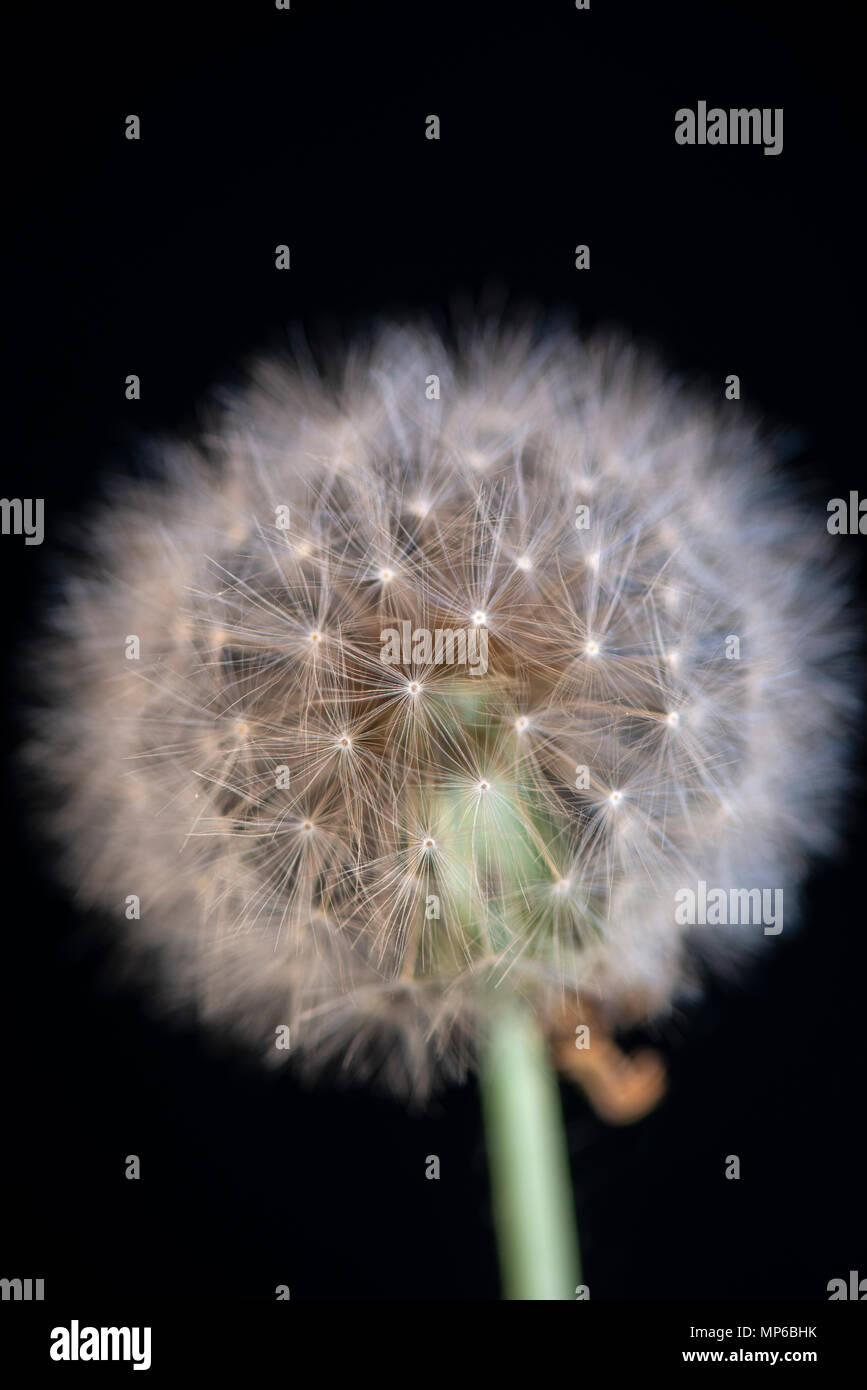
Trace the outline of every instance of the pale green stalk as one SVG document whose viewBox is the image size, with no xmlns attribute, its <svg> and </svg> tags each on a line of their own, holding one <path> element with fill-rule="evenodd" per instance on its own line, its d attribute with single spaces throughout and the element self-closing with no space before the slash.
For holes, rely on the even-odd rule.
<svg viewBox="0 0 867 1390">
<path fill-rule="evenodd" d="M 557 1082 L 545 1041 L 529 1009 L 492 991 L 490 1031 L 480 1069 L 495 1218 L 505 1298 L 516 1300 L 574 1299 L 581 1275 L 569 1165 Z M 450 853 L 436 866 L 435 875 L 452 917 L 460 922 L 464 941 L 490 959 L 522 937 L 521 905 L 530 888 L 552 888 L 560 876 L 550 849 L 558 840 L 529 767 L 522 776 L 518 761 L 499 781 L 496 766 L 489 801 L 480 802 L 477 813 L 468 809 L 465 794 L 439 791 L 429 795 L 434 823 L 455 831 Z M 477 738 L 480 771 L 488 765 L 488 738 L 503 716 L 495 698 L 461 692 L 439 716 L 444 731 L 452 719 L 464 738 Z"/>
<path fill-rule="evenodd" d="M 573 1300 L 582 1278 L 567 1148 L 557 1083 L 544 1040 L 528 1011 L 507 1003 L 495 1011 L 481 1073 L 484 1111 L 504 1297 L 510 1300 Z"/>
</svg>

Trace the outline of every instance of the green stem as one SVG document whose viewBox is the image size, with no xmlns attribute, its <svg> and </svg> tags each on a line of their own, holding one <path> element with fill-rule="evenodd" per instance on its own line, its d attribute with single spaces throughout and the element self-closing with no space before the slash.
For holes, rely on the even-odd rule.
<svg viewBox="0 0 867 1390">
<path fill-rule="evenodd" d="M 528 1011 L 506 1004 L 495 1011 L 482 1068 L 482 1094 L 504 1297 L 510 1300 L 573 1300 L 582 1277 L 567 1149 L 557 1082 L 544 1041 Z"/>
</svg>

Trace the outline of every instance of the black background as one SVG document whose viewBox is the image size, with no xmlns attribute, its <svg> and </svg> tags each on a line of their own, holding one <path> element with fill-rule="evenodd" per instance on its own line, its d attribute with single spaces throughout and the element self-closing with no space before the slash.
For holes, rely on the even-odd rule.
<svg viewBox="0 0 867 1390">
<path fill-rule="evenodd" d="M 2 537 L 5 653 L 14 668 L 49 591 L 52 547 L 112 469 L 128 468 L 143 436 L 194 427 L 202 395 L 259 347 L 285 342 L 292 325 L 333 337 L 374 315 L 504 299 L 574 313 L 582 326 L 617 322 L 720 391 L 727 373 L 740 374 L 744 405 L 794 429 L 793 472 L 815 483 L 816 526 L 824 525 L 825 500 L 858 487 L 863 456 L 862 230 L 854 211 L 864 160 L 853 5 L 593 3 L 588 13 L 563 0 L 532 4 L 344 4 L 294 0 L 290 12 L 240 0 L 236 4 L 44 7 L 5 34 L 12 91 L 4 115 L 6 227 L 3 299 L 10 327 L 2 495 L 46 498 L 46 542 L 41 549 Z M 13 764 L 3 783 L 3 1047 L 7 1136 L 2 1149 L 2 1275 L 45 1276 L 54 1296 L 273 1299 L 276 1284 L 289 1284 L 293 1299 L 494 1299 L 499 1290 L 476 1086 L 446 1091 L 424 1117 L 367 1094 L 304 1089 L 209 1038 L 150 1014 L 144 992 L 99 985 L 102 949 L 50 878 L 50 857 L 21 822 L 26 790 Z M 658 1031 L 671 1071 L 671 1093 L 657 1112 L 631 1129 L 605 1127 L 572 1089 L 563 1093 L 585 1267 L 592 1299 L 825 1298 L 828 1279 L 867 1269 L 863 1207 L 863 800 L 852 803 L 843 858 L 812 877 L 803 930 L 786 933 L 747 980 L 711 990 L 704 1006 L 679 1012 Z M 675 109 L 708 104 L 785 108 L 784 153 L 769 158 L 758 148 L 680 148 L 673 139 Z M 23 698 L 12 680 L 4 725 L 14 746 Z M 291 245 L 292 271 L 274 270 L 274 246 Z M 575 244 L 591 245 L 591 271 L 574 270 Z M 124 139 L 126 114 L 141 116 L 142 141 Z M 124 401 L 124 380 L 141 375 L 142 401 Z M 128 1153 L 141 1155 L 142 1181 L 124 1179 Z M 423 138 L 427 114 L 441 116 L 441 141 Z M 424 1179 L 426 1154 L 441 1157 L 441 1181 Z M 741 1155 L 742 1180 L 724 1180 L 729 1153 Z M 861 566 L 861 538 L 840 538 Z"/>
</svg>

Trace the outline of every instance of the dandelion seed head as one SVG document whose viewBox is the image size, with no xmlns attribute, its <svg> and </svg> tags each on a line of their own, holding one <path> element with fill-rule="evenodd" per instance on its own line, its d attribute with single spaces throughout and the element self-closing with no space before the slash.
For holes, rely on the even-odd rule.
<svg viewBox="0 0 867 1390">
<path fill-rule="evenodd" d="M 678 925 L 674 894 L 693 883 L 797 886 L 811 855 L 833 850 L 858 702 L 843 672 L 854 646 L 844 566 L 826 532 L 790 497 L 758 426 L 698 396 L 625 343 L 538 334 L 534 327 L 468 330 L 455 351 L 426 326 L 379 329 L 324 380 L 278 360 L 262 362 L 201 445 L 167 446 L 162 479 L 121 483 L 85 526 L 82 558 L 33 653 L 38 693 L 27 757 L 47 800 L 60 871 L 84 900 L 114 913 L 130 892 L 141 896 L 141 920 L 117 923 L 123 951 L 158 949 L 166 1000 L 193 999 L 202 1018 L 253 1043 L 270 1059 L 371 1080 L 415 1098 L 473 1067 L 493 999 L 514 988 L 546 1020 L 570 997 L 595 1003 L 613 1023 L 648 1020 L 694 990 L 704 962 L 734 970 L 754 949 L 741 932 Z M 289 1024 L 293 1050 L 274 1056 L 274 1029 Z M 422 388 L 432 372 L 442 381 L 435 415 Z M 740 634 L 744 660 L 725 658 L 728 635 Z M 276 504 L 292 513 L 289 536 L 274 525 Z M 139 637 L 140 658 L 126 660 L 122 635 Z M 586 532 L 576 529 L 576 505 L 589 506 Z"/>
</svg>

